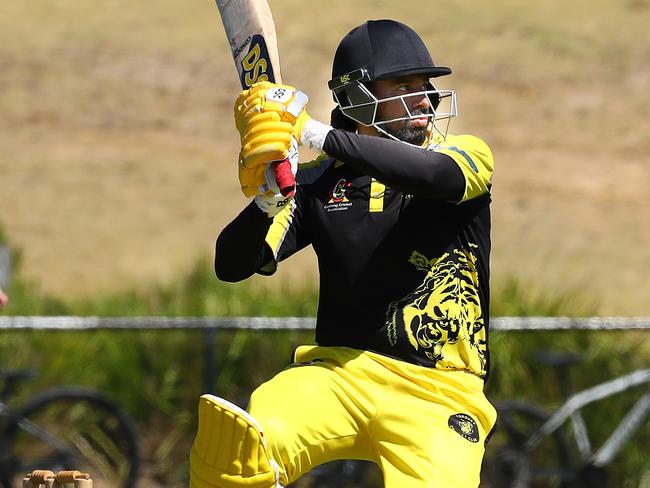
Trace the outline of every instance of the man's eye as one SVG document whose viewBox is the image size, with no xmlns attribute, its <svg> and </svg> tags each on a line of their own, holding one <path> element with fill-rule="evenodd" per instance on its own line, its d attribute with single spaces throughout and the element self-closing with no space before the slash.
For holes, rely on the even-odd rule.
<svg viewBox="0 0 650 488">
<path fill-rule="evenodd" d="M 396 87 L 396 91 L 402 93 L 413 93 L 417 92 L 426 91 L 427 89 L 427 85 L 425 84 L 421 85 L 409 84 L 403 84 Z"/>
</svg>

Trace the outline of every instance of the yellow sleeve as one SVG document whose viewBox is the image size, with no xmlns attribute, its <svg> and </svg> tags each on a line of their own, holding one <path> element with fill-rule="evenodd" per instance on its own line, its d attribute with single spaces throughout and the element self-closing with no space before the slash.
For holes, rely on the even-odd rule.
<svg viewBox="0 0 650 488">
<path fill-rule="evenodd" d="M 491 180 L 494 168 L 494 162 L 492 153 L 488 145 L 478 137 L 470 135 L 459 135 L 461 136 L 448 135 L 444 142 L 433 150 L 450 156 L 459 166 L 465 177 L 465 191 L 460 203 L 472 199 L 489 192 L 491 185 Z"/>
<path fill-rule="evenodd" d="M 310 233 L 303 220 L 302 216 L 303 188 L 317 179 L 335 160 L 329 157 L 323 158 L 319 157 L 313 161 L 300 164 L 296 176 L 297 187 L 295 197 L 278 214 L 274 216 L 273 221 L 267 232 L 265 241 L 272 253 L 273 259 L 266 263 L 257 271 L 261 274 L 268 275 L 275 273 L 278 263 L 304 248 L 311 243 Z"/>
<path fill-rule="evenodd" d="M 266 235 L 266 242 L 272 251 L 275 259 L 277 260 L 293 223 L 295 212 L 295 201 L 292 200 L 289 205 L 282 209 L 278 214 L 273 217 L 273 221 Z"/>
</svg>

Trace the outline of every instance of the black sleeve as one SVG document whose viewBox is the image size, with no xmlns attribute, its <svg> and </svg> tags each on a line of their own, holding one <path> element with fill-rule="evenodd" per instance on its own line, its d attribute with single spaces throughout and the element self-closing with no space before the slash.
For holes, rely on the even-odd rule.
<svg viewBox="0 0 650 488">
<path fill-rule="evenodd" d="M 373 136 L 362 135 L 335 129 L 328 132 L 323 149 L 325 153 L 401 192 L 413 195 L 450 201 L 460 201 L 465 191 L 465 178 L 461 170 L 452 158 L 448 155 L 408 145 L 400 142 Z"/>
<path fill-rule="evenodd" d="M 252 201 L 234 220 L 223 229 L 216 242 L 215 257 L 215 272 L 220 281 L 235 282 L 243 280 L 251 276 L 264 264 L 272 258 L 272 254 L 265 241 L 266 234 L 273 220 L 260 210 Z"/>
</svg>

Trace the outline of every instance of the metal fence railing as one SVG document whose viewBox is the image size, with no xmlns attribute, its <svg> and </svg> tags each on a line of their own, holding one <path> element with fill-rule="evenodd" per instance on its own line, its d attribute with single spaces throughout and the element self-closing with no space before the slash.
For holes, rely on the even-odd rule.
<svg viewBox="0 0 650 488">
<path fill-rule="evenodd" d="M 0 330 L 67 330 L 71 331 L 113 329 L 181 329 L 230 330 L 239 329 L 262 330 L 312 330 L 315 326 L 315 318 L 311 317 L 163 317 L 159 316 L 143 317 L 106 317 L 84 316 L 0 316 Z M 650 329 L 650 317 L 586 317 L 582 318 L 560 317 L 492 317 L 490 323 L 490 330 L 517 331 L 542 330 L 611 330 Z"/>
<path fill-rule="evenodd" d="M 164 317 L 160 316 L 142 317 L 51 316 L 0 316 L 0 331 L 44 330 L 53 331 L 138 330 L 157 330 L 190 329 L 203 331 L 203 346 L 204 364 L 203 379 L 205 391 L 213 391 L 216 368 L 215 352 L 217 343 L 217 333 L 221 330 L 252 330 L 263 331 L 296 330 L 309 331 L 315 328 L 315 317 Z M 590 317 L 580 318 L 558 317 L 493 317 L 490 323 L 490 330 L 507 331 L 544 331 L 577 330 L 650 330 L 650 317 Z"/>
</svg>

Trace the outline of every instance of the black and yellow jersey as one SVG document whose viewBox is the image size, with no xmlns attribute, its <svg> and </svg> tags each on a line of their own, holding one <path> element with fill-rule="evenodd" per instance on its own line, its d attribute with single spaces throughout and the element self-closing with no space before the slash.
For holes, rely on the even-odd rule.
<svg viewBox="0 0 650 488">
<path fill-rule="evenodd" d="M 254 272 L 272 275 L 278 263 L 305 247 L 312 246 L 318 258 L 320 285 L 316 340 L 321 346 L 344 346 L 373 351 L 429 367 L 467 371 L 485 379 L 489 362 L 487 344 L 489 313 L 490 194 L 493 159 L 488 146 L 477 137 L 448 135 L 445 140 L 424 149 L 385 139 L 334 130 L 327 135 L 324 148 L 326 155 L 299 168 L 297 196 L 271 221 L 252 204 L 222 232 L 217 244 L 216 269 L 232 280 L 244 278 Z"/>
</svg>

